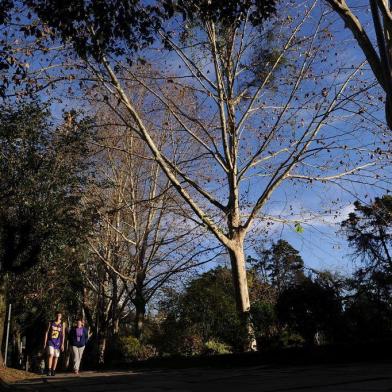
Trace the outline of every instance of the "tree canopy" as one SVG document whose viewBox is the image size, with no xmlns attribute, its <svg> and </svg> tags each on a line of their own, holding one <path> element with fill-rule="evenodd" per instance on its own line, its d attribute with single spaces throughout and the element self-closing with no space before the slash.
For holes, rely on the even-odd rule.
<svg viewBox="0 0 392 392">
<path fill-rule="evenodd" d="M 78 121 L 75 114 L 67 113 L 65 122 L 58 127 L 51 123 L 48 110 L 34 101 L 14 107 L 3 106 L 0 110 L 0 136 L 1 160 L 0 211 L 1 271 L 20 272 L 29 268 L 38 262 L 42 254 L 49 254 L 65 245 L 77 246 L 84 223 L 84 213 L 79 206 L 85 183 L 87 171 L 86 149 L 85 142 L 90 123 L 86 120 Z"/>
</svg>

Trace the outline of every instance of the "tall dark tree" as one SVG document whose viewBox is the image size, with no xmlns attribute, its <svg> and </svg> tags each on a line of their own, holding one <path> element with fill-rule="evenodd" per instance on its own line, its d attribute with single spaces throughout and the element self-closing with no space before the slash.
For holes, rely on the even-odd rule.
<svg viewBox="0 0 392 392">
<path fill-rule="evenodd" d="M 75 113 L 66 113 L 63 124 L 56 126 L 50 122 L 50 112 L 35 101 L 10 107 L 6 106 L 0 107 L 0 277 L 3 296 L 7 291 L 6 286 L 8 280 L 12 279 L 12 274 L 21 274 L 36 265 L 44 258 L 55 263 L 62 262 L 55 256 L 63 252 L 65 247 L 73 248 L 78 246 L 82 238 L 87 210 L 81 210 L 79 202 L 83 192 L 87 167 L 86 135 L 88 135 L 89 121 L 78 121 Z M 5 312 L 5 300 L 2 296 L 0 301 L 3 305 L 0 311 L 0 341 L 2 340 Z M 57 268 L 54 263 L 50 268 Z"/>
<path fill-rule="evenodd" d="M 269 248 L 260 250 L 259 253 L 260 259 L 256 262 L 255 266 L 267 280 L 279 293 L 286 288 L 299 283 L 304 279 L 304 263 L 302 258 L 298 251 L 287 242 L 287 241 L 280 239 Z"/>
<path fill-rule="evenodd" d="M 341 225 L 342 231 L 353 250 L 354 259 L 359 262 L 352 278 L 348 280 L 348 289 L 351 294 L 346 300 L 346 314 L 349 331 L 353 339 L 361 339 L 390 338 L 392 330 L 390 321 L 392 312 L 391 296 L 392 290 L 392 196 L 384 195 L 366 205 L 358 201 L 354 203 L 355 209 Z"/>
<path fill-rule="evenodd" d="M 355 211 L 351 213 L 347 219 L 341 223 L 342 230 L 354 252 L 354 256 L 362 261 L 362 266 L 357 272 L 357 277 L 362 280 L 371 279 L 376 279 L 380 280 L 383 275 L 384 279 L 392 276 L 392 196 L 385 195 L 379 198 L 375 198 L 369 205 L 365 205 L 358 201 L 354 202 Z"/>
</svg>

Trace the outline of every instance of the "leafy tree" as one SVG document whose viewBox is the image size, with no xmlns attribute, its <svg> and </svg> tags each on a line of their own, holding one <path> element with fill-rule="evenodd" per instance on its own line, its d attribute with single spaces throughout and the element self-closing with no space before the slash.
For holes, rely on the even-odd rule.
<svg viewBox="0 0 392 392">
<path fill-rule="evenodd" d="M 177 0 L 164 0 L 160 2 L 146 2 L 142 0 L 119 0 L 89 1 L 69 0 L 66 4 L 60 0 L 24 0 L 19 2 L 27 6 L 36 13 L 46 24 L 59 32 L 65 41 L 71 39 L 78 53 L 84 58 L 91 55 L 99 59 L 103 54 L 122 55 L 126 53 L 125 46 L 134 53 L 153 43 L 156 36 L 156 31 L 161 28 L 164 21 L 178 14 L 190 22 L 200 19 L 205 20 L 210 19 L 215 22 L 225 21 L 228 26 L 239 23 L 247 17 L 255 27 L 259 25 L 275 13 L 277 0 L 214 0 L 191 1 Z M 5 0 L 0 15 L 0 24 L 7 21 L 18 2 L 11 0 Z M 45 35 L 46 29 L 44 25 L 35 25 L 33 29 L 29 28 L 28 33 L 41 37 Z M 94 37 L 90 36 L 93 31 Z"/>
<path fill-rule="evenodd" d="M 232 345 L 238 344 L 239 320 L 236 311 L 234 291 L 231 282 L 231 271 L 226 268 L 219 268 L 209 271 L 203 274 L 189 283 L 181 300 L 181 306 L 180 319 L 184 326 L 191 327 L 201 335 L 204 341 L 216 338 Z"/>
<path fill-rule="evenodd" d="M 77 119 L 76 113 L 66 113 L 63 124 L 56 127 L 51 123 L 49 111 L 37 102 L 28 102 L 10 107 L 4 105 L 0 109 L 0 266 L 1 285 L 5 287 L 8 273 L 12 285 L 12 274 L 21 274 L 45 259 L 48 264 L 48 274 L 56 268 L 56 264 L 62 261 L 59 255 L 64 253 L 65 248 L 76 248 L 83 239 L 83 234 L 87 227 L 84 223 L 89 209 L 81 209 L 79 202 L 83 192 L 87 167 L 87 148 L 85 142 L 90 125 L 89 121 Z M 0 312 L 0 333 L 3 329 L 5 312 L 4 305 Z M 3 289 L 4 296 L 7 290 Z"/>
<path fill-rule="evenodd" d="M 320 271 L 312 270 L 313 274 L 315 275 L 313 279 L 316 283 L 325 288 L 333 290 L 339 295 L 341 296 L 343 292 L 347 287 L 347 278 L 339 273 L 330 271 L 328 270 L 324 270 Z"/>
<path fill-rule="evenodd" d="M 354 251 L 353 256 L 361 262 L 360 267 L 355 271 L 353 279 L 351 282 L 352 290 L 361 291 L 371 291 L 378 296 L 379 300 L 383 300 L 388 302 L 392 288 L 392 233 L 391 229 L 392 217 L 392 197 L 389 195 L 385 195 L 380 198 L 376 198 L 369 205 L 365 205 L 358 201 L 354 203 L 355 209 L 341 225 L 342 231 Z"/>
<path fill-rule="evenodd" d="M 77 244 L 84 216 L 79 209 L 79 202 L 85 181 L 86 153 L 85 139 L 88 122 L 77 122 L 72 113 L 67 114 L 67 121 L 63 126 L 56 128 L 49 121 L 49 112 L 34 102 L 14 108 L 1 107 L 0 112 L 0 144 L 1 152 L 0 169 L 1 173 L 0 196 L 0 213 L 1 217 L 0 236 L 0 270 L 19 273 L 33 266 L 39 259 L 40 254 L 65 243 L 72 245 Z"/>
<path fill-rule="evenodd" d="M 276 13 L 276 8 L 277 0 L 218 0 L 214 1 L 208 0 L 202 0 L 197 2 L 185 0 L 164 0 L 163 5 L 168 17 L 173 16 L 175 12 L 182 14 L 184 18 L 190 21 L 194 21 L 199 19 L 204 20 L 211 20 L 217 23 L 226 23 L 229 27 L 233 24 L 238 24 L 247 15 L 253 25 L 256 26 L 261 24 L 272 15 Z"/>
<path fill-rule="evenodd" d="M 356 283 L 354 294 L 348 297 L 345 301 L 344 323 L 345 322 L 347 338 L 356 343 L 362 344 L 366 342 L 383 339 L 391 339 L 392 335 L 392 307 L 390 301 L 385 301 L 374 291 L 374 287 L 366 287 L 362 284 L 359 288 Z"/>
<path fill-rule="evenodd" d="M 376 198 L 369 205 L 365 205 L 358 201 L 354 202 L 355 211 L 349 214 L 348 219 L 344 220 L 341 225 L 343 232 L 347 238 L 349 244 L 354 250 L 354 256 L 358 257 L 363 261 L 370 271 L 379 271 L 391 274 L 392 270 L 392 232 L 391 228 L 392 218 L 392 196 L 385 195 L 380 198 Z"/>
<path fill-rule="evenodd" d="M 83 284 L 79 264 L 82 262 L 80 252 L 67 247 L 59 251 L 51 253 L 50 257 L 42 254 L 38 263 L 26 272 L 10 276 L 11 284 L 8 288 L 8 296 L 13 305 L 12 330 L 12 340 L 14 344 L 14 348 L 18 349 L 21 337 L 26 336 L 26 354 L 32 356 L 42 349 L 44 332 L 48 322 L 57 311 L 62 311 L 64 320 L 68 323 L 72 321 L 73 317 L 80 314 L 83 292 Z"/>
<path fill-rule="evenodd" d="M 351 278 L 347 280 L 347 289 L 348 295 L 345 301 L 345 318 L 351 339 L 357 341 L 391 337 L 392 327 L 390 322 L 392 311 L 392 306 L 390 298 L 392 287 L 392 233 L 391 229 L 392 217 L 392 198 L 389 194 L 375 199 L 366 205 L 358 201 L 354 203 L 355 210 L 341 224 L 341 231 L 347 239 L 350 246 L 353 250 L 353 256 L 359 263 Z"/>
<path fill-rule="evenodd" d="M 262 249 L 259 251 L 260 259 L 255 264 L 255 268 L 261 273 L 262 277 L 268 281 L 279 293 L 283 290 L 293 285 L 300 283 L 304 278 L 304 263 L 298 251 L 287 242 L 287 241 L 280 239 L 268 249 Z"/>
<path fill-rule="evenodd" d="M 161 304 L 161 312 L 164 316 L 164 320 L 161 326 L 162 330 L 160 350 L 183 353 L 202 350 L 204 344 L 209 341 L 216 341 L 224 343 L 237 350 L 241 349 L 245 336 L 241 336 L 240 320 L 236 308 L 234 291 L 231 281 L 231 271 L 227 268 L 219 267 L 208 271 L 190 281 L 183 293 L 171 292 Z M 255 288 L 255 282 L 250 286 Z"/>
<path fill-rule="evenodd" d="M 252 322 L 255 330 L 256 340 L 257 338 L 258 347 L 264 348 L 272 343 L 274 339 L 279 333 L 279 327 L 277 318 L 275 302 L 268 302 L 262 299 L 252 304 L 251 311 Z"/>
</svg>

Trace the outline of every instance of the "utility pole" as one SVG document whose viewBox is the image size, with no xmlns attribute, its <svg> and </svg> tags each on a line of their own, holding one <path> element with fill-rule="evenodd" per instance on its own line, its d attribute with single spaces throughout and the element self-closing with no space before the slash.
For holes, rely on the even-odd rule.
<svg viewBox="0 0 392 392">
<path fill-rule="evenodd" d="M 4 364 L 6 367 L 7 363 L 8 350 L 9 334 L 11 318 L 11 304 L 9 304 L 8 320 L 7 325 L 6 337 L 5 350 Z"/>
</svg>

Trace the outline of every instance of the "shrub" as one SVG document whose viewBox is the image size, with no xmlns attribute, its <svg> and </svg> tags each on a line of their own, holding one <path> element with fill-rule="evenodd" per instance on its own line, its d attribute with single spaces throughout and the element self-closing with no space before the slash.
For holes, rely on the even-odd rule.
<svg viewBox="0 0 392 392">
<path fill-rule="evenodd" d="M 280 335 L 280 340 L 282 348 L 283 347 L 298 347 L 302 346 L 305 342 L 303 337 L 298 333 L 294 331 L 287 330 L 283 330 Z"/>
<path fill-rule="evenodd" d="M 324 287 L 319 283 L 307 278 L 297 285 L 285 289 L 279 296 L 276 306 L 277 316 L 281 325 L 285 326 L 292 331 L 302 336 L 307 345 L 313 345 L 315 342 L 315 336 L 317 332 L 322 332 L 327 336 L 333 336 L 337 328 L 338 322 L 341 318 L 342 314 L 342 306 L 341 301 L 335 290 L 328 287 Z"/>
<path fill-rule="evenodd" d="M 274 304 L 272 303 L 258 301 L 252 305 L 250 313 L 255 332 L 257 339 L 262 337 L 267 338 L 274 335 L 276 332 L 277 319 Z"/>
<path fill-rule="evenodd" d="M 191 334 L 189 335 L 184 335 L 181 342 L 180 349 L 180 354 L 186 355 L 189 356 L 197 355 L 202 353 L 204 346 L 203 341 L 201 336 L 197 334 Z"/>
<path fill-rule="evenodd" d="M 124 360 L 127 361 L 143 360 L 156 356 L 156 351 L 153 346 L 144 344 L 136 338 L 132 336 L 122 336 L 118 338 L 118 348 Z"/>
<path fill-rule="evenodd" d="M 232 352 L 231 347 L 228 345 L 219 341 L 213 339 L 208 341 L 204 344 L 204 353 L 208 355 L 215 355 L 228 354 Z"/>
</svg>

